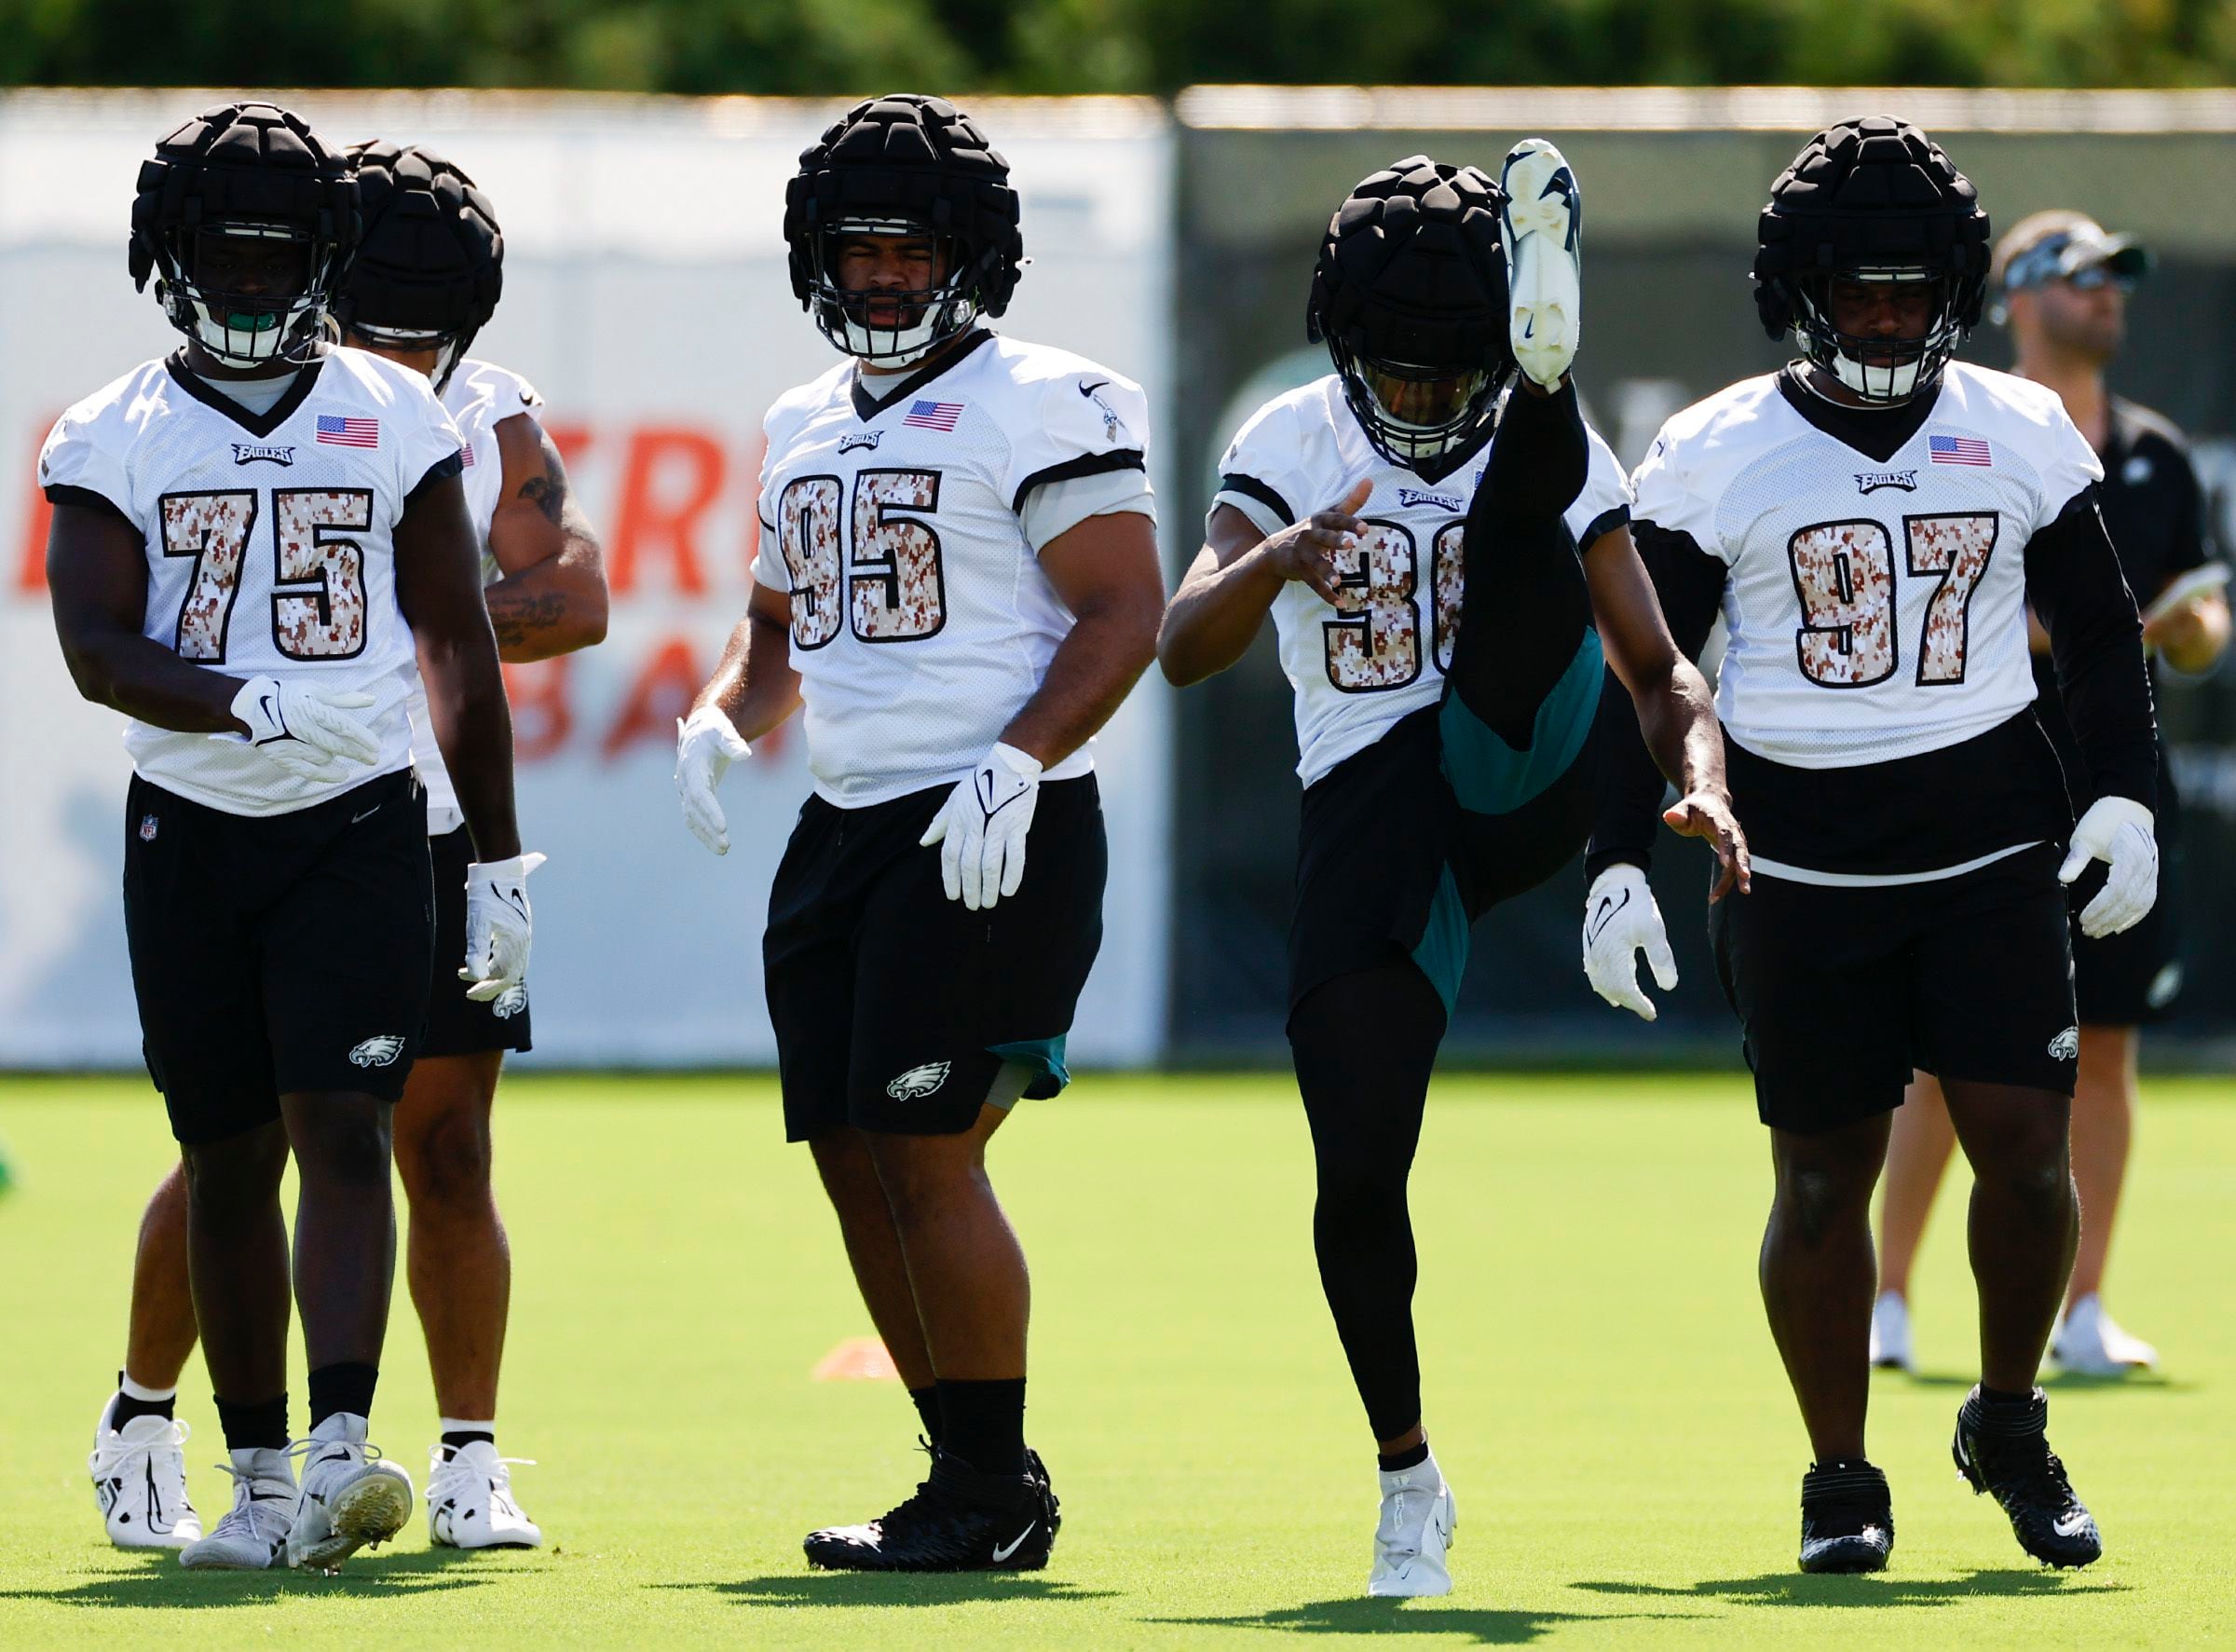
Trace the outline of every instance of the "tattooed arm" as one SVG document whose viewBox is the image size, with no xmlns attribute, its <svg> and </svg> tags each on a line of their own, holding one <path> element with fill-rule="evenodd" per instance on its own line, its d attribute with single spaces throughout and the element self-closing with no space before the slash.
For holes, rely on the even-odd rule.
<svg viewBox="0 0 2236 1652">
<path fill-rule="evenodd" d="M 607 595 L 601 549 L 587 517 L 572 494 L 558 449 L 532 415 L 524 412 L 501 420 L 495 428 L 503 469 L 500 499 L 490 525 L 489 549 L 503 576 L 486 589 L 485 598 L 502 660 L 510 663 L 539 660 L 593 646 L 607 635 Z"/>
</svg>

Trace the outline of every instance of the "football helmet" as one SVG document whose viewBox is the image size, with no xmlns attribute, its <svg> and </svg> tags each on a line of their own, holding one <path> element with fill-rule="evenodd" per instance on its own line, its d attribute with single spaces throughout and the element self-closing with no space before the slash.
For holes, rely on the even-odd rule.
<svg viewBox="0 0 2236 1652">
<path fill-rule="evenodd" d="M 1776 183 L 1759 221 L 1753 274 L 1759 317 L 1771 337 L 1795 334 L 1807 359 L 1873 404 L 1901 404 L 1936 383 L 1957 347 L 1981 318 L 1989 265 L 1989 221 L 1971 184 L 1923 131 L 1891 116 L 1875 116 L 1830 127 L 1812 138 Z M 1830 287 L 1834 280 L 1930 285 L 1931 316 L 1922 339 L 1887 340 L 1842 333 L 1831 318 Z"/>
<path fill-rule="evenodd" d="M 1457 467 L 1493 429 L 1499 396 L 1516 368 L 1509 341 L 1506 266 L 1499 235 L 1500 193 L 1486 173 L 1414 155 L 1361 181 L 1331 218 L 1315 268 L 1306 314 L 1307 337 L 1327 345 L 1352 410 L 1376 452 L 1433 482 Z"/>
<path fill-rule="evenodd" d="M 329 307 L 356 248 L 359 231 L 357 188 L 343 156 L 321 141 L 297 115 L 267 102 L 247 102 L 211 108 L 164 137 L 138 172 L 129 262 L 136 288 L 144 290 L 152 275 L 157 296 L 171 324 L 230 366 L 303 360 L 317 346 Z M 250 252 L 268 252 L 272 242 L 285 242 L 294 255 L 284 262 L 287 277 L 228 289 L 224 283 Z"/>
<path fill-rule="evenodd" d="M 794 294 L 837 348 L 876 366 L 897 367 L 914 363 L 983 317 L 1003 314 L 1023 266 L 1018 197 L 1010 184 L 1007 162 L 969 117 L 942 99 L 897 93 L 857 103 L 800 155 L 799 170 L 787 184 L 784 226 Z M 848 237 L 897 236 L 930 238 L 938 249 L 937 273 L 931 286 L 870 294 L 846 291 L 839 281 L 839 247 Z M 890 312 L 891 321 L 876 321 L 875 311 Z"/>
<path fill-rule="evenodd" d="M 461 169 L 427 148 L 372 140 L 347 151 L 357 181 L 362 219 L 361 241 L 334 307 L 336 320 L 346 330 L 387 347 L 439 351 L 435 385 L 438 394 L 496 308 L 502 292 L 503 239 L 492 203 Z"/>
</svg>

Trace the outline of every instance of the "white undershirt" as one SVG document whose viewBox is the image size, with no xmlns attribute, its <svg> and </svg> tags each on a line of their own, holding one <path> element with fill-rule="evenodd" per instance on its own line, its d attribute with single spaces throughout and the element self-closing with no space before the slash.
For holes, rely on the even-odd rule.
<svg viewBox="0 0 2236 1652">
<path fill-rule="evenodd" d="M 281 375 L 248 378 L 215 378 L 197 373 L 197 378 L 257 416 L 267 414 L 293 386 L 302 370 L 298 369 Z"/>
</svg>

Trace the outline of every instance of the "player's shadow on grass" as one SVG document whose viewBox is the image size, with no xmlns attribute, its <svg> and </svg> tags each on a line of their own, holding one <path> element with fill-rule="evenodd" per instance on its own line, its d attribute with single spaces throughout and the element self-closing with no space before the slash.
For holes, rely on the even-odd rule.
<svg viewBox="0 0 2236 1652">
<path fill-rule="evenodd" d="M 2100 1375 L 2073 1372 L 2046 1372 L 2039 1380 L 2045 1390 L 2053 1393 L 2129 1390 L 2152 1393 L 2188 1392 L 2200 1389 L 2200 1384 L 2171 1378 L 2152 1371 L 2140 1370 L 2119 1375 Z M 1980 1380 L 1976 1372 L 1903 1372 L 1892 1370 L 1883 1373 L 1882 1380 L 1906 1387 L 1968 1390 Z"/>
<path fill-rule="evenodd" d="M 1518 1645 L 1531 1644 L 1558 1629 L 1572 1625 L 1647 1619 L 1697 1619 L 1701 1614 L 1652 1612 L 1589 1614 L 1538 1610 L 1456 1607 L 1417 1601 L 1344 1597 L 1251 1614 L 1145 1618 L 1140 1621 L 1163 1625 L 1265 1630 L 1289 1633 L 1463 1635 L 1482 1645 Z"/>
<path fill-rule="evenodd" d="M 733 1599 L 741 1604 L 782 1607 L 807 1606 L 892 1606 L 932 1605 L 987 1601 L 1078 1602 L 1107 1598 L 1115 1591 L 1084 1589 L 1060 1579 L 1034 1574 L 1006 1573 L 925 1574 L 834 1572 L 770 1575 L 743 1579 L 649 1584 L 647 1588 L 707 1592 Z"/>
<path fill-rule="evenodd" d="M 0 1601 L 20 1600 L 89 1608 L 214 1608 L 262 1605 L 287 1596 L 338 1592 L 367 1600 L 416 1598 L 437 1592 L 483 1587 L 516 1571 L 519 1567 L 457 1564 L 432 1550 L 385 1556 L 367 1554 L 353 1558 L 346 1569 L 331 1577 L 313 1572 L 280 1569 L 254 1572 L 211 1570 L 187 1571 L 171 1553 L 148 1554 L 135 1569 L 94 1573 L 74 1583 L 40 1588 L 0 1588 Z"/>
<path fill-rule="evenodd" d="M 2091 1581 L 2048 1570 L 2011 1567 L 1977 1570 L 1957 1578 L 1924 1579 L 1864 1576 L 1815 1576 L 1783 1571 L 1743 1578 L 1702 1580 L 1689 1585 L 1670 1586 L 1631 1581 L 1577 1580 L 1574 1588 L 1597 1593 L 1671 1599 L 1727 1600 L 1750 1604 L 1842 1607 L 1943 1606 L 1979 1596 L 2013 1597 L 2124 1591 L 2128 1585 L 2108 1581 Z"/>
</svg>

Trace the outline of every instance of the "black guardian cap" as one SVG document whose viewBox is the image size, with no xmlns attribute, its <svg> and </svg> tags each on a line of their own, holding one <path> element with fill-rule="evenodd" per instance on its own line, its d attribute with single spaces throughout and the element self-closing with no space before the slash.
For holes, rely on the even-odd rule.
<svg viewBox="0 0 2236 1652">
<path fill-rule="evenodd" d="M 1506 266 L 1499 235 L 1501 192 L 1484 172 L 1414 155 L 1361 181 L 1331 218 L 1314 273 L 1306 317 L 1308 337 L 1328 346 L 1348 401 L 1374 449 L 1386 459 L 1433 480 L 1456 467 L 1493 427 L 1499 393 L 1515 368 L 1509 341 Z"/>
<path fill-rule="evenodd" d="M 363 225 L 361 242 L 335 306 L 336 320 L 348 331 L 386 347 L 440 350 L 437 393 L 497 307 L 502 290 L 503 240 L 492 202 L 463 170 L 425 147 L 375 141 L 354 145 L 348 153 L 358 183 Z"/>
<path fill-rule="evenodd" d="M 129 265 L 137 289 L 156 279 L 156 295 L 172 324 L 224 362 L 239 367 L 303 358 L 316 344 L 329 306 L 358 244 L 357 189 L 343 156 L 321 141 L 298 116 L 270 103 L 246 101 L 208 110 L 162 139 L 139 171 L 133 210 Z M 202 278 L 202 252 L 215 239 L 285 243 L 301 249 L 298 272 L 284 291 L 225 291 Z"/>
<path fill-rule="evenodd" d="M 913 363 L 985 316 L 1000 316 L 1006 308 L 1023 264 L 1018 197 L 1010 184 L 1007 162 L 969 117 L 943 99 L 896 93 L 857 103 L 800 155 L 798 173 L 787 184 L 784 227 L 794 293 L 835 347 L 864 361 L 887 367 Z M 838 281 L 838 247 L 845 236 L 929 237 L 940 248 L 942 275 L 932 287 L 879 294 L 880 305 L 898 307 L 897 324 L 872 325 L 865 294 L 845 293 Z"/>
<path fill-rule="evenodd" d="M 1831 127 L 1811 139 L 1774 185 L 1759 221 L 1755 296 L 1761 320 L 1773 339 L 1794 332 L 1807 359 L 1870 402 L 1902 403 L 1935 384 L 1963 336 L 1980 321 L 1989 266 L 1989 222 L 1971 184 L 1924 132 L 1889 116 L 1875 116 Z M 1829 288 L 1834 280 L 1931 284 L 1935 305 L 1926 337 L 1891 353 L 1887 341 L 1841 334 L 1830 319 Z"/>
</svg>

